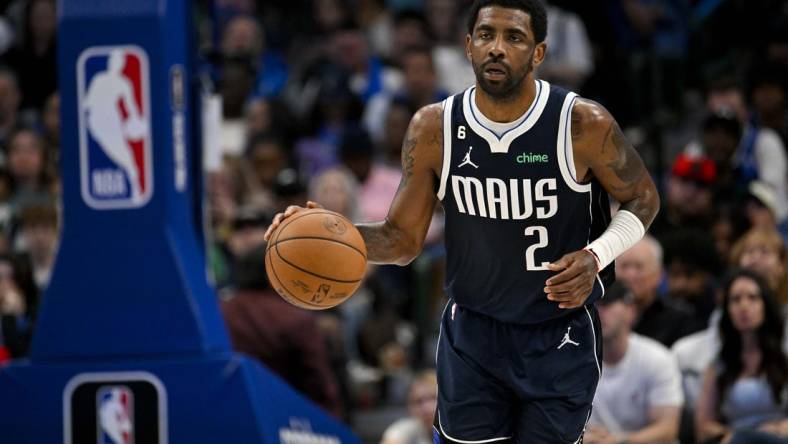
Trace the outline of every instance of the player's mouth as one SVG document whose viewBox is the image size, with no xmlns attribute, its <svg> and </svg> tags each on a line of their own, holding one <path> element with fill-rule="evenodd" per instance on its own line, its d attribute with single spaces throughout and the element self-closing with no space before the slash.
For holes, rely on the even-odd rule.
<svg viewBox="0 0 788 444">
<path fill-rule="evenodd" d="M 489 80 L 495 81 L 499 81 L 504 80 L 507 76 L 507 72 L 506 68 L 502 65 L 497 63 L 491 63 L 485 66 L 484 72 L 484 76 Z"/>
</svg>

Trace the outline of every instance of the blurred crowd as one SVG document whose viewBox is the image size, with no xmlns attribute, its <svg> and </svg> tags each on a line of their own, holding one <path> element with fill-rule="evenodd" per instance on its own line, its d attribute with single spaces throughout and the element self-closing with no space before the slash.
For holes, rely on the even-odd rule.
<svg viewBox="0 0 788 444">
<path fill-rule="evenodd" d="M 661 191 L 663 207 L 648 236 L 616 261 L 618 282 L 599 305 L 603 325 L 604 369 L 585 441 L 589 443 L 646 442 L 788 442 L 788 340 L 784 328 L 788 305 L 788 151 L 788 0 L 553 0 L 548 2 L 548 52 L 537 76 L 599 102 L 610 110 L 645 160 Z M 443 286 L 442 216 L 437 208 L 422 255 L 407 267 L 371 266 L 359 292 L 340 307 L 324 312 L 305 312 L 286 303 L 269 288 L 264 271 L 264 233 L 274 213 L 311 199 L 358 222 L 383 219 L 400 180 L 400 147 L 410 119 L 419 108 L 465 90 L 475 79 L 464 52 L 467 0 L 199 0 L 193 5 L 202 70 L 222 102 L 218 146 L 207 148 L 205 169 L 209 266 L 234 347 L 261 360 L 298 390 L 353 427 L 364 441 L 391 444 L 428 443 L 435 398 L 434 354 L 440 313 L 446 303 Z M 59 107 L 56 53 L 57 14 L 55 0 L 0 0 L 0 362 L 25 356 L 57 250 L 59 230 Z"/>
</svg>

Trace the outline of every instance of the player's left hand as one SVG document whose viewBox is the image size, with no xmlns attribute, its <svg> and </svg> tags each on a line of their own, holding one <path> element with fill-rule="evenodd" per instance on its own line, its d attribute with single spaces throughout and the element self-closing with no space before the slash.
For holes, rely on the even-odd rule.
<svg viewBox="0 0 788 444">
<path fill-rule="evenodd" d="M 597 272 L 597 262 L 592 253 L 586 250 L 580 250 L 565 255 L 557 261 L 547 265 L 548 270 L 560 273 L 547 279 L 544 290 L 549 300 L 559 302 L 559 308 L 570 309 L 582 306 L 592 291 Z"/>
</svg>

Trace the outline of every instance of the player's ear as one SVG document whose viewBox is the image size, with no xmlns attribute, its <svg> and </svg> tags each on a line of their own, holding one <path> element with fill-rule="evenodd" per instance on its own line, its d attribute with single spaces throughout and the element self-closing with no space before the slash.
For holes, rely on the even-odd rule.
<svg viewBox="0 0 788 444">
<path fill-rule="evenodd" d="M 472 39 L 470 34 L 466 34 L 466 48 L 465 46 L 466 53 L 466 57 L 470 63 L 471 61 L 472 63 L 471 52 L 471 43 Z"/>
<path fill-rule="evenodd" d="M 543 41 L 535 46 L 533 60 L 533 67 L 535 68 L 539 66 L 543 61 L 546 54 L 547 49 L 547 45 L 545 41 Z"/>
</svg>

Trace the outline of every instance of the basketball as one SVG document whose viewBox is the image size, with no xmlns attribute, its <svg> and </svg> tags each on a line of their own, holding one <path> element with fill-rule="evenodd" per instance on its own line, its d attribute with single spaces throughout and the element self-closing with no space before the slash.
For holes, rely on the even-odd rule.
<svg viewBox="0 0 788 444">
<path fill-rule="evenodd" d="M 299 307 L 312 310 L 328 309 L 341 303 L 350 297 L 360 285 L 366 269 L 366 247 L 361 235 L 352 223 L 342 215 L 325 209 L 308 209 L 299 212 L 284 220 L 271 237 L 266 249 L 265 262 L 267 275 L 272 286 L 285 300 Z"/>
</svg>

